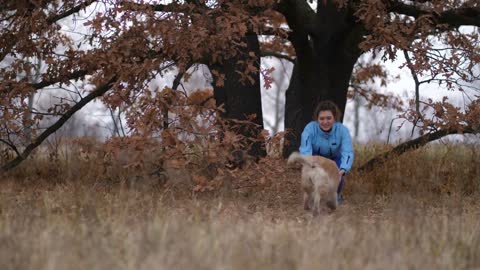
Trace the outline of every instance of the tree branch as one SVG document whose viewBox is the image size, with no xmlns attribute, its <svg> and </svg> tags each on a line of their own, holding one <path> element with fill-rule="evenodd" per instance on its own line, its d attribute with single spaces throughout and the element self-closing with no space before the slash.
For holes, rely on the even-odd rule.
<svg viewBox="0 0 480 270">
<path fill-rule="evenodd" d="M 273 8 L 284 15 L 290 28 L 293 32 L 306 34 L 310 33 L 315 33 L 317 25 L 316 14 L 310 7 L 306 0 L 282 0 Z"/>
<path fill-rule="evenodd" d="M 179 7 L 185 7 L 184 5 L 180 5 L 175 3 L 167 4 L 144 4 L 136 3 L 128 1 L 121 1 L 120 4 L 124 7 L 131 10 L 138 11 L 146 10 L 146 9 L 155 11 L 160 12 L 172 12 L 179 11 Z"/>
<path fill-rule="evenodd" d="M 273 51 L 261 51 L 260 57 L 268 57 L 270 56 L 275 57 L 280 59 L 284 59 L 289 61 L 293 63 L 295 63 L 295 58 L 291 57 L 287 55 L 285 55 L 281 53 Z"/>
<path fill-rule="evenodd" d="M 429 142 L 436 140 L 448 135 L 455 134 L 461 134 L 474 133 L 479 132 L 469 127 L 465 127 L 465 128 L 461 130 L 453 129 L 445 130 L 441 130 L 431 133 L 426 134 L 415 139 L 400 144 L 391 150 L 382 154 L 378 155 L 371 159 L 360 167 L 357 171 L 363 173 L 371 170 L 375 167 L 381 165 L 386 162 L 393 157 L 404 153 L 410 150 L 423 146 Z"/>
<path fill-rule="evenodd" d="M 407 50 L 403 50 L 404 56 L 406 60 L 408 69 L 409 69 L 413 78 L 415 85 L 415 106 L 417 115 L 412 129 L 412 136 L 418 121 L 421 120 L 423 121 L 423 117 L 420 110 L 420 95 L 419 93 L 420 89 L 420 85 L 421 83 L 416 73 L 412 62 Z"/>
<path fill-rule="evenodd" d="M 66 75 L 62 77 L 56 78 L 55 79 L 42 81 L 38 83 L 22 85 L 24 87 L 30 87 L 34 89 L 39 89 L 50 86 L 54 84 L 68 80 L 71 80 L 78 79 L 88 74 L 89 71 L 85 70 L 78 70 Z M 0 89 L 6 89 L 14 87 L 14 85 L 18 85 L 16 83 L 8 82 L 3 87 L 1 83 L 0 84 Z"/>
<path fill-rule="evenodd" d="M 47 20 L 48 25 L 50 25 L 56 22 L 61 19 L 65 18 L 73 14 L 78 12 L 83 8 L 85 8 L 95 2 L 97 1 L 93 0 L 87 0 L 87 1 L 76 6 L 64 12 L 64 13 L 53 15 L 47 18 L 46 22 Z M 14 35 L 9 33 L 6 34 L 1 36 L 6 41 L 6 45 L 4 45 L 0 52 L 0 61 L 4 61 L 3 60 L 11 51 L 13 47 L 17 44 L 18 40 L 17 41 L 18 35 Z"/>
<path fill-rule="evenodd" d="M 54 133 L 64 125 L 75 113 L 81 109 L 87 104 L 94 99 L 101 96 L 109 90 L 117 79 L 115 75 L 106 83 L 98 87 L 93 91 L 73 106 L 64 114 L 54 124 L 49 127 L 43 132 L 27 146 L 21 154 L 14 159 L 4 165 L 0 168 L 0 172 L 5 172 L 17 166 L 29 156 L 34 149 L 38 147 L 41 143 L 53 133 Z"/>
<path fill-rule="evenodd" d="M 53 16 L 50 16 L 47 20 L 48 23 L 51 24 L 56 22 L 61 19 L 65 18 L 73 14 L 78 12 L 82 9 L 86 8 L 87 7 L 93 3 L 97 1 L 95 0 L 88 0 L 84 2 L 64 12 L 60 14 L 57 14 Z"/>
<path fill-rule="evenodd" d="M 64 81 L 76 79 L 80 78 L 88 74 L 88 71 L 86 70 L 77 70 L 79 71 L 75 71 L 63 77 L 50 80 L 42 81 L 38 83 L 32 84 L 29 85 L 35 89 L 39 89 Z"/>
<path fill-rule="evenodd" d="M 0 138 L 0 142 L 5 144 L 9 147 L 18 155 L 20 155 L 19 151 L 18 150 L 14 144 L 6 140 Z"/>
<path fill-rule="evenodd" d="M 418 18 L 425 15 L 431 15 L 438 24 L 447 24 L 453 27 L 458 27 L 463 25 L 467 25 L 480 26 L 480 7 L 462 7 L 445 11 L 439 13 L 429 10 L 424 9 L 420 7 L 410 4 L 406 4 L 397 0 L 393 1 L 390 1 L 390 7 L 389 11 L 398 13 L 413 17 L 417 19 Z"/>
</svg>

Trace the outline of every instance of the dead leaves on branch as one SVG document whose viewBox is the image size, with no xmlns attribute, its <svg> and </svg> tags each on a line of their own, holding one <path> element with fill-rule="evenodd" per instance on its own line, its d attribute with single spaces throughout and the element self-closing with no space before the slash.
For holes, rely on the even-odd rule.
<svg viewBox="0 0 480 270">
<path fill-rule="evenodd" d="M 109 160 L 109 164 L 115 164 L 122 160 L 121 169 L 137 172 L 145 177 L 149 177 L 149 172 L 160 171 L 164 178 L 166 187 L 182 184 L 190 187 L 193 192 L 205 192 L 240 188 L 243 184 L 254 187 L 259 187 L 269 184 L 267 173 L 259 178 L 258 172 L 259 166 L 254 158 L 248 155 L 246 150 L 256 143 L 265 143 L 267 133 L 261 132 L 256 136 L 251 136 L 250 132 L 258 132 L 258 126 L 252 122 L 254 115 L 247 117 L 247 120 L 224 120 L 218 116 L 222 112 L 214 106 L 213 93 L 211 89 L 199 90 L 188 95 L 183 92 L 167 88 L 161 90 L 157 89 L 139 97 L 135 103 L 126 108 L 127 122 L 133 132 L 132 136 L 121 138 L 113 138 L 107 144 Z"/>
<path fill-rule="evenodd" d="M 465 121 L 469 127 L 478 132 L 480 132 L 480 97 L 477 97 L 477 99 L 468 105 L 467 111 L 465 115 Z"/>
<path fill-rule="evenodd" d="M 401 117 L 411 122 L 417 123 L 420 128 L 421 135 L 422 134 L 430 133 L 442 130 L 454 130 L 461 134 L 465 132 L 468 133 L 480 133 L 480 98 L 478 98 L 469 104 L 465 110 L 455 106 L 449 102 L 448 98 L 446 96 L 440 101 L 435 102 L 429 98 L 426 102 L 421 102 L 422 106 L 422 115 L 426 116 L 418 123 L 418 117 L 414 108 L 412 108 L 414 105 L 412 101 L 411 108 L 404 112 Z"/>
<path fill-rule="evenodd" d="M 87 161 L 101 162 L 97 165 L 102 167 L 106 177 L 111 181 L 135 181 L 136 185 L 143 183 L 150 183 L 154 178 L 158 186 L 165 189 L 172 188 L 176 189 L 180 188 L 195 193 L 216 192 L 243 192 L 249 189 L 262 189 L 273 184 L 280 185 L 282 183 L 275 183 L 276 176 L 283 174 L 286 166 L 281 165 L 284 159 L 262 159 L 257 163 L 242 150 L 234 150 L 229 143 L 236 144 L 237 140 L 229 137 L 239 138 L 228 131 L 225 137 L 230 139 L 223 141 L 211 142 L 202 145 L 198 142 L 184 142 L 178 141 L 174 147 L 165 148 L 165 141 L 137 136 L 122 138 L 113 138 L 103 145 L 101 143 L 81 142 L 82 155 L 89 157 Z M 232 161 L 242 163 L 241 167 L 229 167 Z"/>
<path fill-rule="evenodd" d="M 468 83 L 480 80 L 480 74 L 474 72 L 480 61 L 480 41 L 478 29 L 467 30 L 469 28 L 459 29 L 453 18 L 456 13 L 469 8 L 474 9 L 476 5 L 475 1 L 465 1 L 461 3 L 457 1 L 432 1 L 415 5 L 397 1 L 390 1 L 368 0 L 361 3 L 356 11 L 356 15 L 364 25 L 368 33 L 360 46 L 365 51 L 374 49 L 374 53 L 384 50 L 383 59 L 396 60 L 398 50 L 406 50 L 413 55 L 411 66 L 419 77 L 427 77 L 421 82 L 436 83 L 445 86 L 449 89 L 457 89 L 462 90 L 468 87 Z M 449 24 L 449 20 L 453 20 L 453 24 Z"/>
<path fill-rule="evenodd" d="M 350 80 L 350 85 L 348 93 L 348 98 L 361 97 L 367 101 L 367 105 L 370 110 L 374 106 L 386 108 L 392 108 L 398 111 L 403 111 L 403 102 L 400 96 L 392 94 L 386 94 L 380 93 L 374 89 L 374 85 L 378 83 L 382 87 L 388 88 L 388 83 L 389 83 L 397 79 L 392 77 L 385 68 L 385 66 L 368 59 L 364 59 L 362 58 L 355 67 Z"/>
<path fill-rule="evenodd" d="M 476 1 L 426 1 L 422 3 L 411 4 L 400 1 L 389 1 L 367 0 L 359 4 L 356 15 L 364 25 L 368 33 L 361 45 L 362 50 L 373 50 L 374 54 L 383 51 L 382 60 L 395 60 L 400 49 L 412 57 L 399 68 L 409 67 L 415 76 L 416 92 L 417 96 L 420 85 L 433 83 L 451 90 L 465 91 L 469 89 L 477 90 L 474 84 L 480 80 L 480 73 L 476 72 L 480 61 L 480 37 L 477 29 L 459 29 L 460 24 L 453 18 L 464 10 L 476 8 Z M 421 101 L 418 96 L 416 100 L 412 100 L 409 107 L 403 108 L 402 104 L 398 103 L 397 109 L 404 112 L 398 116 L 421 128 L 421 134 L 442 130 L 457 130 L 461 132 L 466 129 L 472 129 L 471 121 L 467 115 L 472 115 L 475 110 L 470 107 L 463 110 L 454 106 L 446 99 L 438 102 L 428 101 Z M 371 78 L 384 78 L 380 69 L 369 67 L 365 68 L 361 67 L 352 76 L 356 92 L 363 96 L 373 104 L 387 104 L 388 97 L 384 95 L 373 94 L 364 87 L 358 87 L 358 83 Z M 478 103 L 478 98 L 469 98 L 473 106 Z M 420 102 L 422 106 L 421 110 L 415 108 Z M 380 82 L 384 85 L 384 79 Z"/>
<path fill-rule="evenodd" d="M 83 11 L 91 1 L 87 1 L 84 5 L 78 5 L 78 1 L 65 0 L 60 4 L 52 3 L 39 5 L 7 0 L 5 9 L 0 10 L 0 17 L 7 25 L 0 30 L 0 60 L 5 60 L 7 65 L 0 67 L 0 76 L 3 80 L 0 85 L 0 107 L 9 113 L 2 114 L 3 120 L 11 125 L 21 122 L 25 113 L 22 101 L 30 96 L 45 91 L 44 87 L 50 86 L 62 89 L 64 95 L 82 96 L 93 86 L 101 84 L 105 79 L 115 75 L 119 82 L 113 90 L 103 97 L 103 101 L 113 108 L 143 103 L 146 120 L 140 122 L 152 122 L 154 109 L 146 104 L 150 91 L 147 86 L 149 82 L 175 65 L 181 70 L 192 63 L 220 64 L 245 52 L 246 44 L 242 41 L 247 32 L 256 33 L 270 21 L 272 1 L 220 1 L 214 5 L 201 5 L 202 7 L 180 1 L 174 1 L 170 4 L 160 5 L 127 4 L 117 1 L 107 1 L 101 11 L 92 6 L 91 15 L 85 16 L 83 25 L 86 29 L 84 33 L 77 33 L 75 40 L 65 32 L 53 18 L 63 18 L 72 12 L 73 15 L 64 21 L 66 29 L 78 23 L 76 12 Z M 252 83 L 252 77 L 260 71 L 254 64 L 259 55 L 251 55 L 251 59 L 239 64 L 243 81 Z M 61 115 L 76 99 L 70 98 L 58 102 L 41 112 L 53 115 Z M 41 81 L 37 88 L 26 82 L 33 77 L 24 75 L 32 74 L 36 67 L 33 62 L 38 60 L 43 66 L 38 75 Z M 213 99 L 193 95 L 190 99 L 191 105 L 201 105 L 207 109 L 213 107 Z M 170 107 L 170 113 L 180 115 L 176 111 L 184 108 L 194 114 L 196 109 L 182 105 Z M 163 101 L 156 99 L 154 104 L 162 108 L 164 114 L 169 97 L 165 96 Z M 221 85 L 224 80 L 219 72 L 216 83 Z M 166 123 L 158 122 L 150 125 L 162 126 Z M 38 123 L 43 116 L 38 116 L 34 120 Z M 141 129 L 145 130 L 149 126 L 145 124 Z M 142 95 L 148 96 L 145 100 L 141 100 Z M 70 76 L 78 72 L 80 76 Z"/>
<path fill-rule="evenodd" d="M 451 31 L 440 34 L 433 38 L 432 37 L 418 40 L 412 43 L 409 49 L 413 55 L 412 67 L 418 75 L 425 78 L 422 82 L 431 83 L 435 83 L 446 86 L 449 89 L 454 89 L 463 90 L 468 83 L 474 82 L 480 79 L 480 75 L 476 71 L 476 67 L 480 62 L 480 37 L 478 31 L 473 30 L 472 32 L 467 32 Z"/>
</svg>

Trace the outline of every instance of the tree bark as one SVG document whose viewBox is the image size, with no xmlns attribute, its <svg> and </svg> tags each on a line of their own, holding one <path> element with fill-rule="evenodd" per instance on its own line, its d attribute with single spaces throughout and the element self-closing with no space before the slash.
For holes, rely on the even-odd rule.
<svg viewBox="0 0 480 270">
<path fill-rule="evenodd" d="M 288 157 L 293 151 L 298 151 L 302 131 L 306 124 L 313 119 L 313 110 L 317 103 L 323 100 L 331 100 L 338 106 L 342 114 L 339 121 L 342 121 L 345 109 L 349 82 L 354 66 L 362 52 L 359 47 L 363 34 L 363 28 L 357 24 L 355 19 L 348 9 L 339 9 L 329 1 L 325 7 L 320 1 L 318 10 L 307 23 L 300 21 L 298 13 L 305 14 L 306 7 L 299 7 L 301 1 L 289 1 L 296 4 L 296 9 L 291 7 L 284 10 L 287 21 L 293 31 L 290 39 L 295 49 L 297 56 L 289 87 L 286 92 L 285 127 L 287 131 L 286 142 L 284 149 L 284 156 Z"/>
<path fill-rule="evenodd" d="M 219 72 L 224 78 L 223 85 L 214 84 L 214 96 L 217 107 L 223 106 L 224 111 L 221 116 L 225 119 L 246 121 L 251 115 L 256 116 L 252 119 L 253 125 L 235 123 L 233 120 L 229 125 L 238 133 L 246 137 L 245 143 L 249 145 L 248 153 L 254 156 L 266 156 L 264 144 L 258 140 L 260 133 L 263 129 L 263 117 L 261 101 L 260 68 L 260 45 L 256 34 L 249 34 L 241 41 L 248 45 L 246 48 L 234 57 L 227 59 L 221 64 L 210 65 L 211 68 Z M 240 73 L 245 66 L 239 63 L 245 63 L 252 58 L 252 52 L 255 58 L 254 65 L 257 71 L 249 74 L 253 78 L 253 82 L 247 80 L 242 84 L 242 76 Z M 220 80 L 216 75 L 215 81 Z"/>
</svg>

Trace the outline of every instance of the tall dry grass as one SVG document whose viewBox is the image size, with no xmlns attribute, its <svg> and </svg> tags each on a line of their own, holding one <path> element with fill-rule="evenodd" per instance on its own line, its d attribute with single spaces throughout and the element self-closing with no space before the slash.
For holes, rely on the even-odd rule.
<svg viewBox="0 0 480 270">
<path fill-rule="evenodd" d="M 386 162 L 378 166 L 372 171 L 364 175 L 360 175 L 353 172 L 354 185 L 359 189 L 356 193 L 363 190 L 367 193 L 390 195 L 390 194 L 407 193 L 414 194 L 418 196 L 427 197 L 428 200 L 433 199 L 439 195 L 456 195 L 460 196 L 469 195 L 479 195 L 480 189 L 480 145 L 447 144 L 432 144 L 404 154 Z M 387 151 L 392 147 L 375 145 L 371 146 L 367 145 L 357 146 L 357 155 L 356 165 L 362 164 L 379 152 Z"/>
<path fill-rule="evenodd" d="M 479 150 L 474 147 L 454 145 L 433 145 L 406 154 L 377 167 L 373 172 L 363 175 L 352 172 L 347 181 L 344 204 L 333 214 L 315 219 L 303 212 L 298 182 L 299 172 L 291 168 L 272 179 L 270 185 L 240 188 L 227 192 L 213 192 L 199 195 L 150 184 L 141 189 L 123 184 L 134 173 L 114 164 L 104 165 L 94 158 L 85 159 L 75 155 L 54 161 L 37 157 L 5 176 L 0 183 L 0 269 L 387 269 L 480 269 L 480 255 Z M 358 145 L 356 166 L 385 148 L 379 146 L 364 148 Z M 261 175 L 266 166 L 257 167 L 256 175 Z M 276 161 L 280 167 L 284 161 Z"/>
</svg>

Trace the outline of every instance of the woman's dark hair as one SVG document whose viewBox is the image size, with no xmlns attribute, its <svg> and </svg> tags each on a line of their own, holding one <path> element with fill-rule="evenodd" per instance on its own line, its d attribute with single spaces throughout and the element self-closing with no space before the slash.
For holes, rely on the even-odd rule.
<svg viewBox="0 0 480 270">
<path fill-rule="evenodd" d="M 321 111 L 331 111 L 336 121 L 339 121 L 340 119 L 341 113 L 339 109 L 336 104 L 329 100 L 325 100 L 320 102 L 319 102 L 314 111 L 313 118 L 315 121 L 318 119 L 318 116 Z"/>
</svg>

